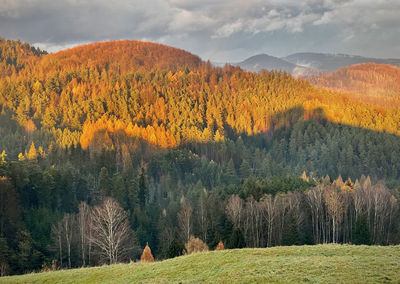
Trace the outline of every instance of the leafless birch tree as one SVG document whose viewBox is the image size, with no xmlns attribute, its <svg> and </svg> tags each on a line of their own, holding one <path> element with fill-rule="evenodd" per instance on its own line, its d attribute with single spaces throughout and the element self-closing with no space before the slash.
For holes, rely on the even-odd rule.
<svg viewBox="0 0 400 284">
<path fill-rule="evenodd" d="M 86 260 L 87 256 L 89 253 L 89 235 L 90 225 L 89 227 L 90 219 L 90 208 L 87 203 L 83 202 L 81 202 L 79 206 L 78 217 L 77 216 L 78 222 L 79 231 L 80 239 L 80 245 L 81 255 L 82 267 L 86 266 Z"/>
<path fill-rule="evenodd" d="M 65 241 L 67 253 L 68 261 L 68 268 L 71 268 L 71 248 L 73 235 L 74 231 L 75 221 L 75 215 L 71 214 L 65 214 L 63 218 L 60 222 L 61 222 L 62 231 Z"/>
<path fill-rule="evenodd" d="M 127 214 L 113 198 L 106 198 L 101 206 L 94 207 L 92 211 L 90 226 L 92 230 L 92 234 L 90 240 L 96 249 L 102 261 L 112 264 L 122 261 L 128 260 L 132 251 L 134 248 L 134 235 L 130 227 Z"/>
<path fill-rule="evenodd" d="M 226 213 L 228 217 L 233 224 L 236 228 L 240 228 L 241 218 L 242 218 L 243 210 L 244 204 L 243 206 L 243 201 L 240 197 L 236 195 L 232 195 L 229 199 L 227 204 L 226 207 Z"/>
<path fill-rule="evenodd" d="M 190 205 L 190 204 L 185 202 L 182 206 L 180 211 L 177 213 L 179 227 L 182 238 L 185 242 L 189 241 L 192 231 L 192 209 Z"/>
</svg>

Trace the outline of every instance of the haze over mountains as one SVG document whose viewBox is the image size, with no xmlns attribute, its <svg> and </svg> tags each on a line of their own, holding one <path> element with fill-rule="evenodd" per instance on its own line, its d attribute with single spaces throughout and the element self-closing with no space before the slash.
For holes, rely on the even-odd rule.
<svg viewBox="0 0 400 284">
<path fill-rule="evenodd" d="M 314 75 L 323 72 L 335 71 L 342 67 L 344 67 L 356 64 L 365 63 L 388 64 L 396 66 L 400 66 L 400 59 L 386 59 L 372 58 L 342 54 L 329 54 L 319 53 L 306 52 L 302 53 L 296 53 L 280 58 L 265 54 L 261 54 L 250 57 L 241 62 L 234 64 L 246 70 L 256 72 L 264 69 L 269 70 L 277 70 L 289 72 L 295 75 L 305 76 Z"/>
</svg>

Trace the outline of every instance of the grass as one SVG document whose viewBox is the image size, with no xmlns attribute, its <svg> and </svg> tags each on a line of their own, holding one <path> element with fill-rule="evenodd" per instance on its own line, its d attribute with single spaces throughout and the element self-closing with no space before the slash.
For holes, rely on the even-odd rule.
<svg viewBox="0 0 400 284">
<path fill-rule="evenodd" d="M 308 283 L 400 283 L 400 246 L 391 246 L 387 247 L 375 246 L 329 245 L 318 245 L 316 246 L 298 246 L 257 249 L 245 249 L 214 251 L 190 255 L 153 263 L 135 263 L 48 272 L 0 278 L 0 283 L 168 283 L 172 282 L 187 283 Z"/>
</svg>

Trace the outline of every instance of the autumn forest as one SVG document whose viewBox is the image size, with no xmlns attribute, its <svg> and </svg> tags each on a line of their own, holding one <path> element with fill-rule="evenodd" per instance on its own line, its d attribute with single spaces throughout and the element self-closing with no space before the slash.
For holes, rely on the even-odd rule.
<svg viewBox="0 0 400 284">
<path fill-rule="evenodd" d="M 185 51 L 155 43 L 125 40 L 89 44 L 49 54 L 26 43 L 0 39 L 0 276 L 50 269 L 100 265 L 138 260 L 147 243 L 155 259 L 160 260 L 188 253 L 195 239 L 204 250 L 214 250 L 218 245 L 233 248 L 332 243 L 371 244 L 387 245 L 400 243 L 400 91 L 400 67 L 370 63 L 354 65 L 334 72 L 308 78 L 296 78 L 285 72 L 271 71 L 249 72 L 233 66 L 216 67 Z M 115 226 L 119 247 L 104 244 L 103 216 L 111 210 L 118 221 Z"/>
</svg>

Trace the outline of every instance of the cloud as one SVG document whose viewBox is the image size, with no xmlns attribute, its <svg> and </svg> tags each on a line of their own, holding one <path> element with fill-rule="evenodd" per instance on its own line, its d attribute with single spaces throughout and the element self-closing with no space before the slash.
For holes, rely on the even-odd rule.
<svg viewBox="0 0 400 284">
<path fill-rule="evenodd" d="M 400 1 L 394 0 L 245 0 L 120 0 L 0 0 L 0 35 L 7 38 L 19 39 L 40 45 L 52 51 L 68 46 L 95 41 L 115 39 L 147 39 L 183 48 L 198 54 L 206 59 L 237 61 L 252 53 L 266 52 L 275 55 L 285 55 L 290 52 L 311 50 L 324 52 L 333 51 L 383 57 L 400 57 L 398 49 L 400 42 L 397 31 L 400 24 Z"/>
</svg>

